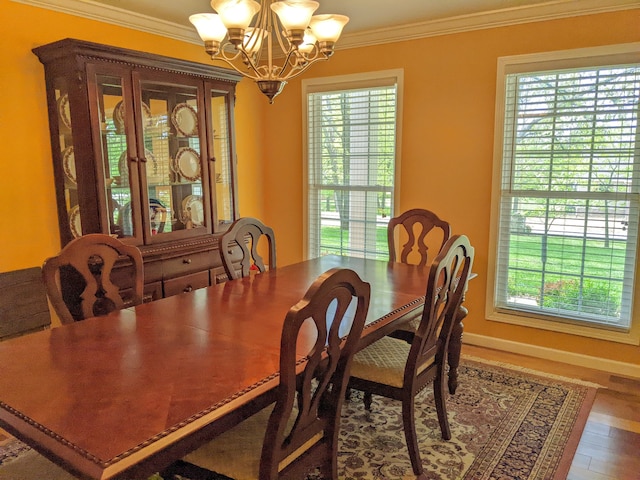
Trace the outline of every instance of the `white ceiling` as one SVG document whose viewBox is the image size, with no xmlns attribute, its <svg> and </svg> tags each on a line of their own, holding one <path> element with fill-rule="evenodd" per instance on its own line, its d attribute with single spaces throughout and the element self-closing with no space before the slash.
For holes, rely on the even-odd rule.
<svg viewBox="0 0 640 480">
<path fill-rule="evenodd" d="M 320 6 L 315 13 L 340 13 L 350 17 L 338 47 L 347 48 L 489 27 L 640 7 L 640 0 L 319 0 Z M 213 12 L 207 0 L 11 0 L 18 2 L 81 16 L 199 44 L 199 38 L 188 20 L 188 16 L 194 13 Z"/>
</svg>

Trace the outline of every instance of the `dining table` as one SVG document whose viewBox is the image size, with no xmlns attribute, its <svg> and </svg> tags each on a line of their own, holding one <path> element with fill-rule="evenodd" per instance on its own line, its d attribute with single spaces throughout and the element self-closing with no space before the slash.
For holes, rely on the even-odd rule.
<svg viewBox="0 0 640 480">
<path fill-rule="evenodd" d="M 423 306 L 429 267 L 367 259 L 328 255 L 128 308 L 102 316 L 0 342 L 0 427 L 79 478 L 91 480 L 114 479 L 145 479 L 274 401 L 279 378 L 279 359 L 282 324 L 289 309 L 299 301 L 316 278 L 331 268 L 350 268 L 371 285 L 370 307 L 360 342 L 360 349 L 393 331 L 405 316 Z M 315 339 L 315 331 L 302 331 L 297 344 L 300 369 L 305 364 L 305 354 Z M 450 365 L 457 365 L 457 359 L 450 359 Z"/>
</svg>

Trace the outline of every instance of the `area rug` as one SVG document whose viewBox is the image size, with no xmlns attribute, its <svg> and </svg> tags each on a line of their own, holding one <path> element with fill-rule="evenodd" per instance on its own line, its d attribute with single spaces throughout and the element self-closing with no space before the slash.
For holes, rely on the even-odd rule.
<svg viewBox="0 0 640 480">
<path fill-rule="evenodd" d="M 446 441 L 441 439 L 431 388 L 427 388 L 416 399 L 416 415 L 417 433 L 427 480 L 538 480 L 565 479 L 595 395 L 596 385 L 464 357 L 459 369 L 459 387 L 455 395 L 448 397 L 447 404 L 453 439 Z M 397 480 L 414 478 L 405 444 L 399 402 L 375 396 L 371 413 L 365 410 L 360 395 L 355 392 L 343 408 L 338 462 L 340 480 Z M 38 455 L 16 439 L 0 443 L 0 479 L 18 480 L 5 476 L 12 463 Z M 34 480 L 57 480 L 60 473 L 54 465 L 41 463 L 52 468 Z M 316 480 L 320 478 L 316 473 L 310 473 L 306 480 Z M 227 477 L 211 475 L 209 480 L 221 480 Z M 175 479 L 193 480 L 183 476 Z"/>
</svg>

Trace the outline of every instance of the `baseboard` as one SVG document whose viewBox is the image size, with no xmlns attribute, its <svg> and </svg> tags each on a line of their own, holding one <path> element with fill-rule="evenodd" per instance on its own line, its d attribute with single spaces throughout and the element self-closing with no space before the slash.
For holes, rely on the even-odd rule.
<svg viewBox="0 0 640 480">
<path fill-rule="evenodd" d="M 620 376 L 636 378 L 640 378 L 640 365 L 610 360 L 592 356 L 563 351 L 501 339 L 465 332 L 463 336 L 463 343 L 471 345 L 483 347 L 540 358 L 603 371 Z"/>
</svg>

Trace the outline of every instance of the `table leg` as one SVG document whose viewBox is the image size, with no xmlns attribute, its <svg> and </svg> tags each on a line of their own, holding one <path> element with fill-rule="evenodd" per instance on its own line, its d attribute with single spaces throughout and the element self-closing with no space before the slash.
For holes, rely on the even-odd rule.
<svg viewBox="0 0 640 480">
<path fill-rule="evenodd" d="M 469 311 L 462 305 L 460 305 L 456 317 L 449 342 L 448 357 L 449 370 L 448 377 L 448 386 L 450 394 L 455 394 L 458 384 L 458 372 L 457 372 L 460 360 L 462 339 L 464 326 L 463 321 Z"/>
</svg>

